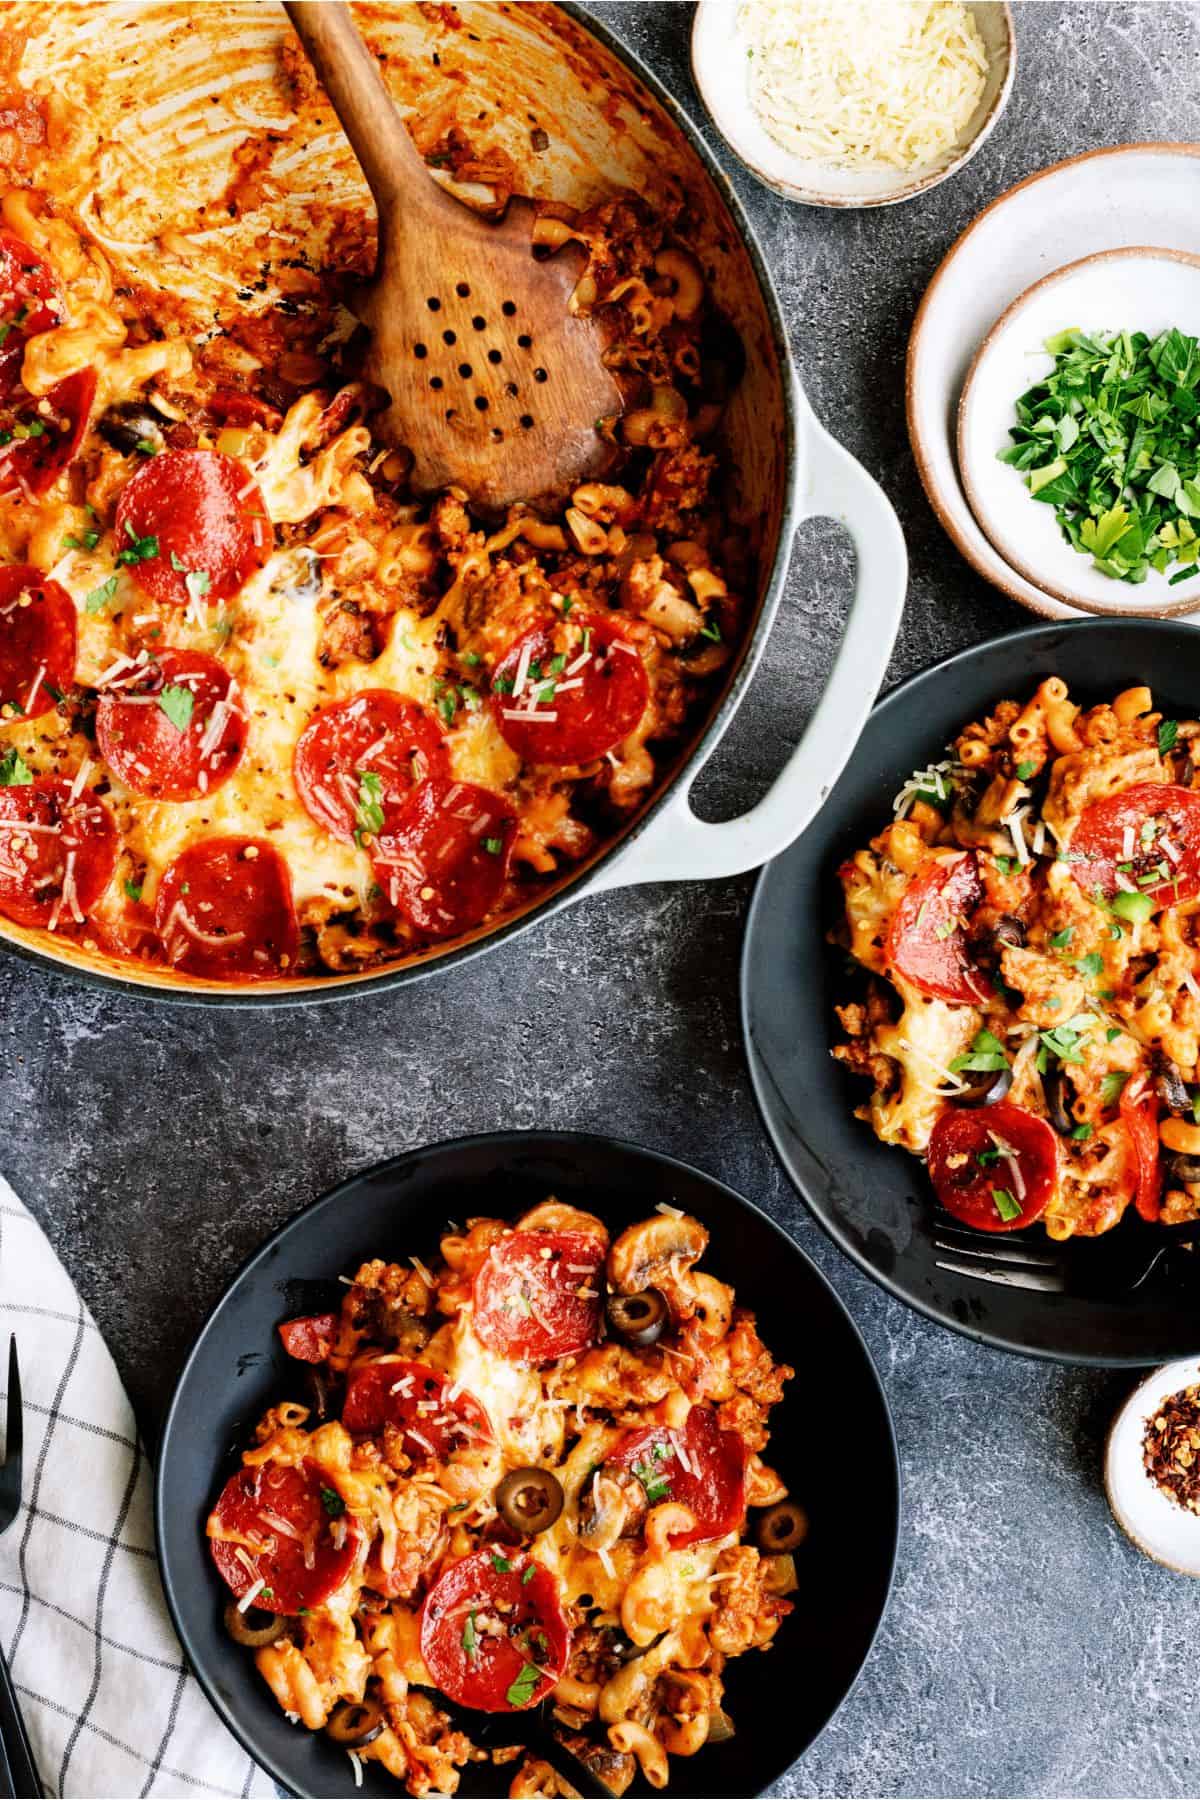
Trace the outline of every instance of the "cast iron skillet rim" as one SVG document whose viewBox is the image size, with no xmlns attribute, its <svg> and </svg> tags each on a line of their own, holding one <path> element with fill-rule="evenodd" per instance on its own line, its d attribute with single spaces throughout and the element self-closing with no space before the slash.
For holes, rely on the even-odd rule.
<svg viewBox="0 0 1200 1800">
<path fill-rule="evenodd" d="M 770 1778 L 775 1782 L 800 1761 L 832 1725 L 854 1693 L 873 1654 L 891 1604 L 904 1519 L 903 1475 L 892 1409 L 877 1364 L 852 1313 L 822 1269 L 763 1207 L 695 1164 L 627 1139 L 574 1130 L 536 1131 L 505 1130 L 442 1139 L 369 1166 L 313 1200 L 288 1219 L 242 1262 L 209 1310 L 178 1375 L 154 1449 L 155 1466 L 153 1512 L 157 1567 L 169 1615 L 193 1675 L 225 1726 L 259 1767 L 290 1792 L 290 1777 L 274 1765 L 227 1714 L 219 1692 L 194 1656 L 187 1617 L 177 1603 L 173 1578 L 161 1553 L 165 1533 L 164 1475 L 183 1391 L 205 1339 L 233 1289 L 270 1257 L 295 1226 L 326 1208 L 335 1209 L 351 1188 L 405 1173 L 414 1163 L 454 1150 L 493 1150 L 500 1158 L 511 1152 L 551 1155 L 565 1150 L 585 1154 L 594 1147 L 686 1174 L 720 1193 L 726 1201 L 757 1216 L 783 1245 L 801 1260 L 846 1322 L 881 1405 L 895 1493 L 894 1521 L 879 1614 L 850 1684 L 824 1725 Z"/>
<path fill-rule="evenodd" d="M 479 957 L 588 896 L 593 874 L 627 852 L 669 801 L 678 798 L 681 783 L 694 781 L 708 762 L 741 705 L 775 623 L 789 569 L 791 547 L 801 516 L 796 472 L 805 455 L 798 423 L 799 387 L 775 282 L 744 205 L 700 128 L 639 55 L 575 0 L 557 0 L 558 9 L 626 65 L 685 137 L 730 216 L 751 265 L 769 326 L 780 379 L 784 432 L 784 496 L 772 566 L 753 627 L 742 646 L 739 665 L 725 695 L 707 715 L 689 751 L 633 824 L 615 837 L 587 868 L 568 877 L 556 893 L 469 943 L 413 964 L 385 967 L 379 974 L 341 981 L 317 976 L 313 988 L 284 993 L 248 984 L 236 990 L 187 990 L 141 982 L 67 961 L 42 948 L 0 936 L 0 951 L 82 984 L 121 993 L 139 1000 L 176 1006 L 264 1009 L 334 1004 L 372 995 L 424 980 Z"/>
<path fill-rule="evenodd" d="M 813 1205 L 776 1133 L 766 1072 L 756 1049 L 750 1014 L 750 952 L 768 880 L 777 857 L 758 873 L 748 910 L 740 959 L 739 1008 L 744 1054 L 759 1115 L 777 1160 L 818 1226 L 863 1273 L 895 1299 L 942 1328 L 949 1329 L 977 1344 L 1034 1360 L 1070 1366 L 1113 1369 L 1150 1367 L 1162 1362 L 1161 1356 L 1057 1351 L 1012 1340 L 1001 1331 L 978 1330 L 908 1292 L 902 1285 L 868 1261 L 850 1237 Z M 1120 618 L 1105 616 L 1082 619 L 1040 622 L 968 647 L 907 677 L 890 688 L 871 710 L 864 732 L 883 713 L 925 683 L 931 683 L 998 644 L 1008 646 L 1040 640 L 1047 649 L 1056 648 L 1064 635 L 1076 630 L 1093 634 L 1108 632 L 1174 636 L 1189 628 L 1178 619 Z"/>
</svg>

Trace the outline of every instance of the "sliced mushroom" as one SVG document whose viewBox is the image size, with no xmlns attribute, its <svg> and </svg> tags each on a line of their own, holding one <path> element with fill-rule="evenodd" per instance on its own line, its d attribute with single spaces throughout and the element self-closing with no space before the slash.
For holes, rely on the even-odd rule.
<svg viewBox="0 0 1200 1800">
<path fill-rule="evenodd" d="M 1170 1178 L 1186 1186 L 1200 1183 L 1200 1157 L 1190 1156 L 1183 1153 L 1173 1153 L 1167 1159 L 1167 1166 Z"/>
<path fill-rule="evenodd" d="M 608 1259 L 610 1285 L 621 1294 L 636 1294 L 651 1288 L 661 1289 L 675 1282 L 700 1259 L 708 1243 L 708 1232 L 695 1218 L 685 1215 L 662 1214 L 629 1227 L 613 1242 Z"/>
<path fill-rule="evenodd" d="M 735 1727 L 728 1713 L 719 1707 L 709 1711 L 706 1743 L 716 1744 L 728 1741 L 735 1736 Z"/>
<path fill-rule="evenodd" d="M 223 1621 L 228 1635 L 238 1644 L 252 1648 L 260 1648 L 276 1642 L 287 1630 L 288 1622 L 284 1616 L 251 1606 L 243 1612 L 236 1601 L 231 1601 L 224 1610 Z"/>
<path fill-rule="evenodd" d="M 1192 1099 L 1179 1069 L 1172 1059 L 1161 1053 L 1155 1058 L 1155 1089 L 1160 1100 L 1172 1112 L 1178 1114 L 1190 1113 L 1192 1109 Z"/>
<path fill-rule="evenodd" d="M 97 429 L 106 442 L 123 454 L 132 455 L 148 446 L 155 452 L 165 447 L 161 418 L 152 410 L 140 402 L 118 403 L 106 410 L 97 423 Z"/>
</svg>

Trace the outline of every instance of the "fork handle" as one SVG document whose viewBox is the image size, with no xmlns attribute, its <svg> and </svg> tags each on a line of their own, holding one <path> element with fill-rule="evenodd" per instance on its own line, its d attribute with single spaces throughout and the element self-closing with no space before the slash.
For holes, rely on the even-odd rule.
<svg viewBox="0 0 1200 1800">
<path fill-rule="evenodd" d="M 4 1655 L 0 1650 L 0 1736 L 13 1800 L 42 1800 L 43 1789 L 36 1767 L 31 1746 Z"/>
</svg>

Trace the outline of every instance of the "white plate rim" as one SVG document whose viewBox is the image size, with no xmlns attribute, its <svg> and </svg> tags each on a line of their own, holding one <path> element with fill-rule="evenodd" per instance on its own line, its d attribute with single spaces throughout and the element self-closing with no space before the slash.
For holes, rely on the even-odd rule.
<svg viewBox="0 0 1200 1800">
<path fill-rule="evenodd" d="M 905 415 L 910 445 L 922 487 L 939 523 L 969 566 L 992 585 L 1032 613 L 1055 622 L 1079 616 L 1077 611 L 1045 594 L 1041 602 L 1014 584 L 1018 574 L 998 555 L 999 570 L 986 563 L 963 534 L 943 494 L 927 450 L 915 406 L 916 365 L 923 329 L 943 281 L 980 226 L 999 208 L 1033 186 L 1089 161 L 1146 153 L 1200 159 L 1200 142 L 1178 142 L 1166 140 L 1140 140 L 1130 143 L 1094 148 L 1034 171 L 988 203 L 962 231 L 940 261 L 925 290 L 910 329 L 905 366 Z M 1120 616 L 1140 617 L 1135 608 L 1126 607 Z M 1003 571 L 1014 579 L 1006 581 Z"/>
<path fill-rule="evenodd" d="M 997 555 L 1028 582 L 1068 607 L 1099 616 L 1179 617 L 1200 609 L 1200 588 L 1173 600 L 1163 598 L 1152 605 L 1135 607 L 1115 597 L 1111 604 L 1090 598 L 1050 581 L 1002 544 L 991 531 L 977 500 L 976 486 L 963 451 L 966 418 L 975 377 L 986 354 L 1026 307 L 1045 291 L 1092 265 L 1121 260 L 1169 260 L 1200 271 L 1200 254 L 1165 246 L 1131 245 L 1093 252 L 1047 273 L 1020 293 L 996 320 L 975 351 L 962 386 L 956 413 L 955 449 L 960 483 L 976 522 Z"/>
</svg>

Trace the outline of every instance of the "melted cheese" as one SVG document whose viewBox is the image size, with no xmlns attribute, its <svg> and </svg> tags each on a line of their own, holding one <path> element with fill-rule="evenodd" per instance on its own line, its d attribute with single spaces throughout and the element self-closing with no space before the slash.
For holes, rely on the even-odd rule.
<svg viewBox="0 0 1200 1800">
<path fill-rule="evenodd" d="M 479 1399 L 487 1411 L 497 1439 L 510 1466 L 557 1461 L 564 1438 L 563 1408 L 545 1399 L 539 1370 L 512 1363 L 483 1345 L 472 1330 L 473 1308 L 469 1305 L 461 1311 L 448 1334 L 450 1346 L 444 1372 Z"/>
</svg>

